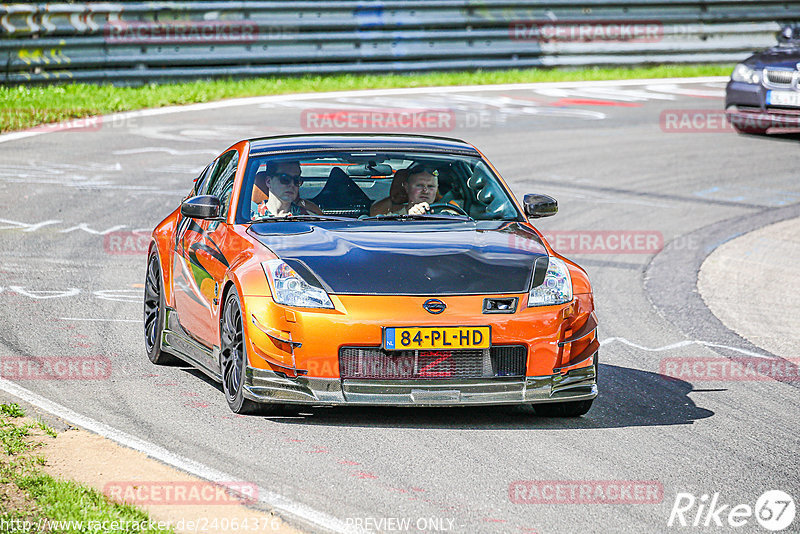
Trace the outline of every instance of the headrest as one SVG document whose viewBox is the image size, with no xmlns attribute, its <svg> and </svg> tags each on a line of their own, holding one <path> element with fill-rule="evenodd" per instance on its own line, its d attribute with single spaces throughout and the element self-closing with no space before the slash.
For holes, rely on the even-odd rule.
<svg viewBox="0 0 800 534">
<path fill-rule="evenodd" d="M 406 190 L 404 189 L 402 185 L 407 179 L 409 175 L 408 169 L 399 169 L 395 174 L 390 189 L 390 197 L 393 204 L 404 204 L 408 203 L 408 198 Z"/>
<path fill-rule="evenodd" d="M 260 171 L 255 174 L 254 182 L 255 186 L 265 191 L 266 193 L 266 181 L 268 174 L 266 171 Z"/>
<path fill-rule="evenodd" d="M 338 167 L 333 167 L 329 174 L 328 182 L 339 186 L 342 185 L 348 185 L 352 180 L 345 171 Z"/>
</svg>

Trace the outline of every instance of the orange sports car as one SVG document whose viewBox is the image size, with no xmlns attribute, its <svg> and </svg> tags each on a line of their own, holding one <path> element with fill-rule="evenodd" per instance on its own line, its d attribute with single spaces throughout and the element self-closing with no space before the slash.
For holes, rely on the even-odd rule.
<svg viewBox="0 0 800 534">
<path fill-rule="evenodd" d="M 144 307 L 146 351 L 152 363 L 188 362 L 221 384 L 229 406 L 235 413 L 270 412 L 298 405 L 393 405 L 397 406 L 532 405 L 538 415 L 573 416 L 586 414 L 597 394 L 598 344 L 592 290 L 585 270 L 554 252 L 529 220 L 555 214 L 558 203 L 547 195 L 528 194 L 520 205 L 498 173 L 474 146 L 459 140 L 427 136 L 362 134 L 358 135 L 296 135 L 243 140 L 225 151 L 202 171 L 185 200 L 155 228 L 149 248 Z"/>
</svg>

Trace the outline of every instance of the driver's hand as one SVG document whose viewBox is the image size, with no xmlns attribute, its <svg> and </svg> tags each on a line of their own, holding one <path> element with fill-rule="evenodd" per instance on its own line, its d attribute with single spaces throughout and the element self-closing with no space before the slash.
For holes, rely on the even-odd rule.
<svg viewBox="0 0 800 534">
<path fill-rule="evenodd" d="M 429 211 L 430 207 L 427 202 L 423 202 L 413 206 L 413 207 L 408 210 L 408 215 L 422 215 Z"/>
</svg>

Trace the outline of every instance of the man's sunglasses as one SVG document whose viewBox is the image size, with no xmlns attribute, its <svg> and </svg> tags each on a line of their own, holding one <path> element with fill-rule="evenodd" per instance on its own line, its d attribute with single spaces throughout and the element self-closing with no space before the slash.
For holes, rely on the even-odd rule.
<svg viewBox="0 0 800 534">
<path fill-rule="evenodd" d="M 292 175 L 285 173 L 281 173 L 270 176 L 273 178 L 277 178 L 283 186 L 287 186 L 293 182 L 298 187 L 302 186 L 304 182 L 301 176 L 297 175 Z"/>
</svg>

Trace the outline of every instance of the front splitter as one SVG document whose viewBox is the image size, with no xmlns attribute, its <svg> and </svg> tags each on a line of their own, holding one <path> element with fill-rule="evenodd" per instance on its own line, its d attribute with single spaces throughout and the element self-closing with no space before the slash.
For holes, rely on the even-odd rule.
<svg viewBox="0 0 800 534">
<path fill-rule="evenodd" d="M 366 380 L 306 377 L 289 378 L 267 370 L 247 367 L 245 374 L 244 393 L 246 398 L 261 403 L 297 404 L 327 406 L 340 405 L 435 406 L 496 405 L 579 401 L 593 399 L 598 395 L 595 366 L 591 365 L 565 373 L 546 376 L 515 378 L 438 379 L 424 380 Z"/>
</svg>

